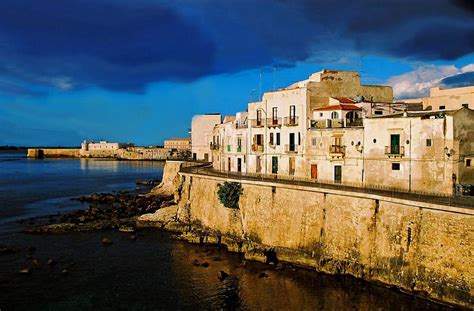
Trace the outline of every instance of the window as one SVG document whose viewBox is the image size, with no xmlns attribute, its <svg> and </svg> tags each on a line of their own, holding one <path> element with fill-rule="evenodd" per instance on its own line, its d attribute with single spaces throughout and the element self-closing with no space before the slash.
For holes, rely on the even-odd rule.
<svg viewBox="0 0 474 311">
<path fill-rule="evenodd" d="M 290 118 L 293 119 L 295 118 L 296 114 L 295 109 L 295 105 L 291 105 L 290 108 Z"/>
<path fill-rule="evenodd" d="M 269 144 L 272 145 L 274 144 L 274 133 L 270 133 L 269 140 Z"/>
<path fill-rule="evenodd" d="M 276 121 L 278 117 L 278 112 L 277 107 L 273 107 L 272 109 L 272 113 L 273 121 Z"/>
<path fill-rule="evenodd" d="M 301 145 L 301 135 L 299 131 L 298 134 L 298 145 Z"/>
<path fill-rule="evenodd" d="M 261 110 L 259 110 L 261 109 L 257 110 L 257 125 L 261 125 L 261 116 L 262 118 L 261 114 Z"/>
<path fill-rule="evenodd" d="M 331 113 L 331 119 L 338 119 L 339 117 L 339 116 L 338 112 L 334 111 Z"/>
<path fill-rule="evenodd" d="M 321 111 L 319 114 L 320 117 L 323 117 L 323 113 Z"/>
<path fill-rule="evenodd" d="M 461 105 L 463 106 L 461 107 L 465 108 L 469 108 L 469 104 L 467 103 L 465 103 Z"/>
<path fill-rule="evenodd" d="M 280 133 L 276 133 L 276 145 L 280 145 Z"/>
<path fill-rule="evenodd" d="M 263 139 L 263 135 L 261 134 L 257 134 L 256 137 L 256 144 L 258 145 L 262 145 Z"/>
<path fill-rule="evenodd" d="M 442 104 L 440 107 L 439 105 L 439 110 L 444 110 L 445 108 L 444 104 L 443 106 Z"/>
<path fill-rule="evenodd" d="M 311 140 L 311 144 L 312 146 L 316 146 L 317 144 L 317 138 L 312 138 Z"/>
<path fill-rule="evenodd" d="M 400 163 L 392 163 L 392 170 L 400 170 Z"/>
<path fill-rule="evenodd" d="M 383 115 L 383 111 L 379 110 L 375 110 L 374 113 L 374 115 Z"/>
<path fill-rule="evenodd" d="M 432 140 L 430 139 L 426 139 L 426 145 L 427 147 L 431 147 L 432 145 Z"/>
<path fill-rule="evenodd" d="M 466 167 L 471 167 L 471 159 L 466 159 Z"/>
<path fill-rule="evenodd" d="M 391 134 L 390 137 L 390 154 L 396 154 L 396 155 L 400 154 L 400 135 L 398 134 Z"/>
<path fill-rule="evenodd" d="M 237 139 L 237 144 L 240 148 L 242 145 L 242 139 L 243 138 L 239 137 Z"/>
</svg>

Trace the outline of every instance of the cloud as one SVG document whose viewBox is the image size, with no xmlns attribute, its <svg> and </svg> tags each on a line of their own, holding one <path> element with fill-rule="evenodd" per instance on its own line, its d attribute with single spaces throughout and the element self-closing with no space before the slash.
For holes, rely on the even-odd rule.
<svg viewBox="0 0 474 311">
<path fill-rule="evenodd" d="M 279 63 L 290 66 L 303 61 L 323 63 L 338 61 L 349 63 L 361 55 L 370 54 L 425 61 L 430 60 L 452 60 L 474 52 L 474 22 L 471 6 L 463 1 L 433 1 L 366 0 L 362 1 L 262 0 L 223 1 L 213 0 L 200 1 L 188 0 L 167 1 L 147 0 L 126 1 L 120 0 L 71 0 L 67 1 L 3 0 L 0 4 L 0 76 L 12 79 L 20 79 L 34 84 L 51 86 L 64 91 L 95 86 L 111 90 L 142 92 L 149 82 L 170 81 L 184 82 L 215 74 L 230 73 Z"/>
<path fill-rule="evenodd" d="M 450 66 L 445 66 L 427 65 L 421 66 L 410 72 L 406 73 L 391 78 L 386 82 L 393 87 L 394 97 L 399 98 L 421 97 L 429 95 L 429 89 L 436 86 L 454 87 L 459 86 L 474 85 L 474 79 L 472 79 L 474 74 L 474 64 L 470 64 L 461 68 L 452 65 Z"/>
</svg>

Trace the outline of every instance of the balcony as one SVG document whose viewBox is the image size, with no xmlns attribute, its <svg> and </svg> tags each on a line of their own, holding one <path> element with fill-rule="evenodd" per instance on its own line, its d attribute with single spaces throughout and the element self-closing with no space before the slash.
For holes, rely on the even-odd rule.
<svg viewBox="0 0 474 311">
<path fill-rule="evenodd" d="M 251 122 L 251 126 L 255 128 L 257 128 L 264 127 L 265 123 L 265 121 L 264 120 L 252 119 Z"/>
<path fill-rule="evenodd" d="M 237 129 L 244 129 L 248 128 L 248 126 L 247 122 L 238 122 L 234 124 L 236 130 Z"/>
<path fill-rule="evenodd" d="M 267 118 L 267 126 L 270 127 L 281 127 L 282 123 L 282 118 Z"/>
<path fill-rule="evenodd" d="M 264 151 L 264 147 L 263 145 L 259 145 L 253 144 L 252 147 L 252 151 L 255 152 L 260 153 Z"/>
<path fill-rule="evenodd" d="M 297 126 L 299 121 L 299 117 L 295 116 L 291 116 L 289 117 L 285 117 L 284 120 L 284 125 L 287 126 Z"/>
<path fill-rule="evenodd" d="M 298 153 L 299 151 L 299 145 L 293 144 L 286 144 L 284 147 L 284 152 L 287 153 Z"/>
<path fill-rule="evenodd" d="M 340 145 L 331 145 L 329 149 L 329 154 L 332 159 L 341 159 L 345 157 L 345 152 L 346 146 Z"/>
<path fill-rule="evenodd" d="M 362 119 L 358 119 L 352 120 L 347 119 L 346 118 L 345 123 L 343 119 L 328 119 L 324 120 L 311 120 L 311 128 L 314 129 L 336 128 L 351 127 L 359 127 L 363 126 L 363 121 Z"/>
<path fill-rule="evenodd" d="M 390 145 L 392 146 L 385 146 L 385 156 L 386 154 L 389 158 L 393 158 L 402 157 L 405 155 L 404 152 L 404 146 L 394 145 Z"/>
<path fill-rule="evenodd" d="M 213 150 L 218 150 L 220 149 L 220 145 L 219 144 L 215 144 L 211 142 L 210 145 L 210 149 Z"/>
</svg>

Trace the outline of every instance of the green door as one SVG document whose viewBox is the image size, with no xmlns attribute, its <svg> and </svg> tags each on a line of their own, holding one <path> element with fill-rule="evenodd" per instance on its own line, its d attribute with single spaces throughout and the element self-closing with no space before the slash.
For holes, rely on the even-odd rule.
<svg viewBox="0 0 474 311">
<path fill-rule="evenodd" d="M 342 167 L 340 165 L 336 165 L 335 167 L 334 165 L 334 181 L 337 182 L 341 182 L 342 180 Z"/>
<path fill-rule="evenodd" d="M 392 134 L 391 136 L 390 153 L 393 154 L 400 154 L 400 135 L 398 134 Z"/>
<path fill-rule="evenodd" d="M 272 159 L 272 174 L 277 174 L 278 172 L 278 158 L 277 156 L 273 156 Z"/>
</svg>

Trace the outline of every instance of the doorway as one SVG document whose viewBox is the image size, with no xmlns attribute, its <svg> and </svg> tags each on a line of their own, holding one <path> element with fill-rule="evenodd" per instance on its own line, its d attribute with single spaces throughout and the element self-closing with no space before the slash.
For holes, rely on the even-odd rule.
<svg viewBox="0 0 474 311">
<path fill-rule="evenodd" d="M 289 160 L 289 175 L 294 175 L 295 173 L 295 159 L 294 157 L 290 157 Z"/>
<path fill-rule="evenodd" d="M 311 179 L 317 180 L 318 170 L 317 164 L 311 164 Z"/>
<path fill-rule="evenodd" d="M 278 158 L 277 156 L 273 156 L 272 159 L 272 174 L 278 174 Z"/>
<path fill-rule="evenodd" d="M 295 135 L 294 133 L 290 133 L 289 136 L 289 149 L 287 150 L 291 151 L 295 151 Z"/>
<path fill-rule="evenodd" d="M 239 158 L 237 160 L 237 170 L 238 172 L 242 172 L 242 160 L 243 159 Z"/>
<path fill-rule="evenodd" d="M 334 180 L 335 182 L 340 183 L 342 180 L 342 167 L 343 166 L 338 165 L 334 166 Z"/>
</svg>

